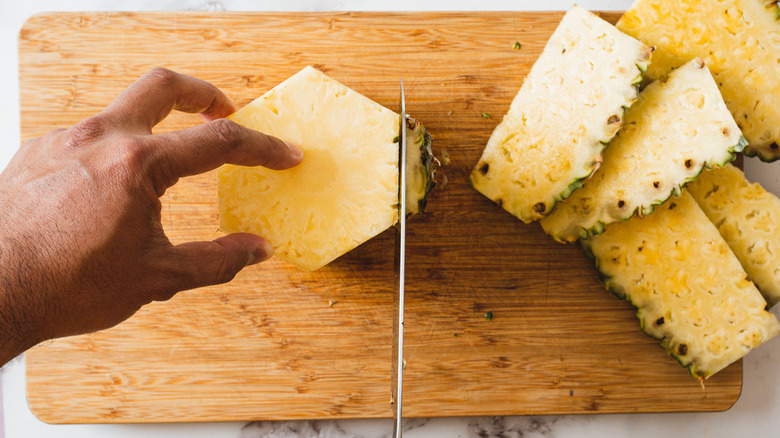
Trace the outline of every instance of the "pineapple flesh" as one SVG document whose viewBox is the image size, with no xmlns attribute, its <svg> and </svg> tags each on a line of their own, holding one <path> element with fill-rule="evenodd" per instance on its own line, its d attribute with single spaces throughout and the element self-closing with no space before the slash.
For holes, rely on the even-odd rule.
<svg viewBox="0 0 780 438">
<path fill-rule="evenodd" d="M 745 150 L 747 156 L 757 156 L 766 162 L 780 158 L 780 56 L 780 7 L 777 1 L 759 0 L 636 0 L 617 23 L 617 28 L 657 48 L 647 74 L 651 78 L 662 78 L 672 69 L 695 57 L 702 57 L 711 70 L 728 106 L 749 143 Z"/>
<path fill-rule="evenodd" d="M 632 303 L 636 307 L 641 328 L 649 335 L 660 340 L 660 345 L 695 377 L 704 380 L 742 357 L 780 332 L 780 324 L 774 315 L 765 310 L 766 302 L 714 226 L 686 191 L 680 197 L 670 199 L 648 217 L 637 217 L 609 225 L 604 233 L 581 242 L 586 253 L 594 259 L 605 287 L 615 295 Z"/>
<path fill-rule="evenodd" d="M 721 166 L 734 159 L 734 153 L 742 150 L 744 139 L 726 106 L 711 75 L 701 59 L 697 58 L 673 71 L 666 81 L 659 80 L 648 85 L 640 94 L 638 101 L 627 111 L 623 127 L 605 150 L 603 163 L 583 185 L 568 198 L 559 204 L 553 212 L 540 222 L 544 230 L 558 242 L 570 242 L 602 233 L 606 224 L 630 218 L 633 214 L 646 215 L 673 195 L 679 194 L 681 187 L 698 176 L 704 167 Z"/>
<path fill-rule="evenodd" d="M 218 170 L 218 193 L 220 228 L 225 233 L 248 232 L 264 236 L 274 247 L 275 255 L 305 270 L 318 269 L 393 225 L 398 220 L 398 156 L 400 115 L 382 106 L 311 67 L 306 67 L 229 117 L 238 123 L 297 144 L 304 150 L 305 159 L 298 167 L 280 171 L 257 167 L 225 165 Z M 408 215 L 420 211 L 433 184 L 431 137 L 417 121 L 410 119 L 407 126 L 408 186 Z"/>
<path fill-rule="evenodd" d="M 581 180 L 589 176 L 600 161 L 603 148 L 621 126 L 624 112 L 637 98 L 637 87 L 651 55 L 652 48 L 620 32 L 613 26 L 581 7 L 575 6 L 566 13 L 516 95 L 507 113 L 491 135 L 482 155 L 470 176 L 474 188 L 526 223 L 539 219 L 550 213 L 558 201 L 567 197 L 581 185 Z"/>
<path fill-rule="evenodd" d="M 770 307 L 780 301 L 780 199 L 756 183 L 749 182 L 741 170 L 731 165 L 719 169 L 714 169 L 703 172 L 701 176 L 687 187 L 689 191 L 710 220 L 714 223 L 768 303 Z"/>
</svg>

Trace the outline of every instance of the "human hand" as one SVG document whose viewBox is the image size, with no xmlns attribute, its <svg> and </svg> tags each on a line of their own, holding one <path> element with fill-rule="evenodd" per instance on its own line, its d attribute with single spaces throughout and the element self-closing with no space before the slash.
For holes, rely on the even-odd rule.
<svg viewBox="0 0 780 438">
<path fill-rule="evenodd" d="M 42 340 L 100 330 L 120 323 L 148 302 L 167 300 L 179 291 L 226 282 L 244 267 L 268 259 L 273 249 L 262 237 L 241 233 L 224 236 L 211 242 L 190 242 L 173 246 L 162 229 L 160 196 L 181 177 L 206 172 L 226 163 L 284 169 L 297 165 L 303 159 L 300 148 L 221 118 L 236 110 L 225 95 L 212 85 L 198 79 L 156 68 L 125 89 L 104 111 L 77 124 L 25 142 L 0 176 L 0 287 L 0 365 Z M 152 129 L 174 109 L 200 114 L 207 122 L 184 130 L 152 135 Z"/>
</svg>

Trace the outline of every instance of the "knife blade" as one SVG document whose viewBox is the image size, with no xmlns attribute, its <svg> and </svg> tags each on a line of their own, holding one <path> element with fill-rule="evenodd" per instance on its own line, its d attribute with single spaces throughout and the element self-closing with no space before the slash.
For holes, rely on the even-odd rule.
<svg viewBox="0 0 780 438">
<path fill-rule="evenodd" d="M 394 276 L 395 284 L 395 290 L 393 304 L 394 315 L 393 332 L 393 348 L 391 394 L 391 404 L 393 408 L 394 425 L 393 430 L 393 438 L 402 438 L 403 373 L 404 367 L 403 349 L 404 333 L 404 305 L 405 271 L 406 219 L 406 168 L 406 116 L 403 80 L 401 80 L 400 89 L 400 110 L 398 168 L 398 221 L 395 234 Z"/>
</svg>

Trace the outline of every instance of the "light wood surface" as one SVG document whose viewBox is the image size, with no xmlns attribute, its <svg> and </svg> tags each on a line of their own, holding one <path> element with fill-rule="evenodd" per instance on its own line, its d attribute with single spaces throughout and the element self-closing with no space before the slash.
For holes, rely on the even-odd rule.
<svg viewBox="0 0 780 438">
<path fill-rule="evenodd" d="M 742 364 L 737 362 L 708 381 L 705 390 L 640 330 L 632 306 L 609 295 L 598 282 L 596 271 L 577 246 L 556 244 L 535 225 L 524 225 L 471 188 L 467 175 L 562 14 L 558 13 L 56 13 L 33 16 L 20 33 L 21 128 L 23 140 L 69 125 L 101 110 L 123 88 L 154 66 L 163 66 L 211 81 L 241 106 L 309 64 L 386 106 L 397 107 L 399 78 L 405 79 L 408 112 L 423 122 L 435 138 L 435 152 L 452 160 L 439 174 L 447 177 L 430 199 L 428 212 L 409 221 L 406 311 L 405 415 L 410 416 L 458 416 L 520 414 L 709 411 L 730 408 L 741 392 Z M 181 293 L 169 302 L 151 304 L 120 326 L 100 333 L 48 342 L 27 353 L 28 400 L 33 411 L 43 421 L 57 423 L 204 421 L 273 419 L 389 417 L 392 310 L 392 232 L 386 232 L 319 271 L 308 274 L 276 259 L 243 271 L 231 284 Z M 182 180 L 164 196 L 163 225 L 174 242 L 217 237 L 216 176 L 213 172 Z M 174 114 L 158 127 L 158 133 L 199 123 L 198 116 Z M 614 23 L 620 14 L 603 14 Z"/>
</svg>

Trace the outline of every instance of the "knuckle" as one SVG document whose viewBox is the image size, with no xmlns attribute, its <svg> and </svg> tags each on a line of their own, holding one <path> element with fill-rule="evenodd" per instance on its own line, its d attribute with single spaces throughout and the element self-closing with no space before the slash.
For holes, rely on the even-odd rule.
<svg viewBox="0 0 780 438">
<path fill-rule="evenodd" d="M 178 80 L 178 74 L 173 71 L 166 68 L 160 67 L 156 67 L 151 70 L 146 75 L 149 80 L 154 82 L 158 85 L 164 87 L 170 86 Z"/>
<path fill-rule="evenodd" d="M 237 123 L 228 119 L 218 119 L 210 122 L 216 138 L 217 142 L 226 146 L 234 146 L 244 137 L 244 129 Z"/>
<path fill-rule="evenodd" d="M 85 119 L 77 123 L 66 131 L 67 139 L 66 137 L 65 145 L 70 148 L 77 148 L 86 143 L 94 142 L 104 136 L 111 128 L 110 124 L 103 116 L 97 115 Z M 60 135 L 60 132 L 56 132 L 52 135 Z"/>
</svg>

